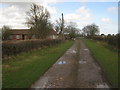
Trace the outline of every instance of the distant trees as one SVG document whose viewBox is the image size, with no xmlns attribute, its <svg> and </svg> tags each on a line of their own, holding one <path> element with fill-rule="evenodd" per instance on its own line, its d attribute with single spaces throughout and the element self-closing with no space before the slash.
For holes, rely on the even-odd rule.
<svg viewBox="0 0 120 90">
<path fill-rule="evenodd" d="M 82 30 L 83 32 L 84 37 L 85 36 L 92 36 L 99 35 L 99 31 L 100 33 L 99 28 L 96 24 L 92 24 L 90 25 L 85 26 Z"/>
<path fill-rule="evenodd" d="M 58 34 L 63 35 L 65 35 L 66 37 L 66 35 L 70 37 L 70 38 L 74 38 L 78 35 L 80 30 L 77 28 L 77 24 L 74 22 L 67 22 L 67 24 L 63 18 L 63 21 L 60 17 L 57 21 L 56 19 L 56 22 L 54 26 L 54 27 Z"/>
<path fill-rule="evenodd" d="M 70 22 L 68 23 L 67 24 L 64 30 L 64 33 L 69 33 L 70 38 L 74 38 L 78 35 L 79 29 L 75 27 L 77 27 L 77 24 L 74 22 Z"/>
<path fill-rule="evenodd" d="M 96 40 L 103 41 L 107 43 L 112 46 L 119 47 L 118 42 L 120 35 L 119 37 L 119 33 L 115 35 L 116 34 L 111 34 L 113 35 L 109 34 L 107 35 L 103 34 L 99 35 L 100 31 L 99 32 L 99 28 L 96 24 L 93 24 L 85 26 L 82 30 L 82 35 L 86 37 L 87 39 L 91 39 Z"/>
<path fill-rule="evenodd" d="M 32 4 L 31 7 L 31 9 L 26 13 L 28 17 L 27 16 L 27 20 L 26 24 L 29 25 L 27 26 L 31 28 L 31 34 L 34 35 L 35 35 L 35 37 L 39 39 L 39 38 L 43 38 L 47 37 L 47 36 L 52 25 L 51 24 L 49 20 L 50 16 L 50 14 L 47 10 L 47 9 L 40 5 Z"/>
<path fill-rule="evenodd" d="M 2 27 L 2 40 L 8 40 L 10 36 L 10 27 L 5 25 Z"/>
</svg>

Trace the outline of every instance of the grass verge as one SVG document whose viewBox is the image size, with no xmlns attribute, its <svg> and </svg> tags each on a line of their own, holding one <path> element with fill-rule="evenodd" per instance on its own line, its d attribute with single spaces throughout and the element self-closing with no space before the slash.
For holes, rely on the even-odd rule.
<svg viewBox="0 0 120 90">
<path fill-rule="evenodd" d="M 3 75 L 2 80 L 3 78 L 3 88 L 29 88 L 31 85 L 33 83 L 42 75 L 54 64 L 59 57 L 63 55 L 66 50 L 73 44 L 73 41 L 66 41 L 66 42 L 59 44 L 49 48 L 45 48 L 31 51 L 27 53 L 22 53 L 15 57 L 13 57 L 10 59 L 4 62 L 3 63 L 2 67 Z"/>
<path fill-rule="evenodd" d="M 107 76 L 113 87 L 118 87 L 118 56 L 117 52 L 115 52 L 105 47 L 101 44 L 103 42 L 91 40 L 86 40 L 84 39 L 85 44 L 86 44 L 96 59 L 100 64 L 103 68 Z"/>
</svg>

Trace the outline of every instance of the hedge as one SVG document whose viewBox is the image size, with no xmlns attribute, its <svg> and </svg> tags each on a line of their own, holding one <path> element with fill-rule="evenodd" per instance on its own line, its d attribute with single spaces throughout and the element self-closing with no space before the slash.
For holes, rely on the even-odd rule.
<svg viewBox="0 0 120 90">
<path fill-rule="evenodd" d="M 8 41 L 2 42 L 2 56 L 3 60 L 4 58 L 9 56 L 16 55 L 22 52 L 26 52 L 32 50 L 32 49 L 36 49 L 40 48 L 49 47 L 56 44 L 60 43 L 62 40 L 58 39 L 53 39 L 55 40 L 46 39 L 48 40 L 28 40 L 14 41 Z"/>
<path fill-rule="evenodd" d="M 95 40 L 104 41 L 108 43 L 110 45 L 120 48 L 119 43 L 118 45 L 118 40 L 120 40 L 120 35 L 119 34 L 112 36 L 113 35 L 109 36 L 87 36 L 88 39 L 91 39 Z"/>
</svg>

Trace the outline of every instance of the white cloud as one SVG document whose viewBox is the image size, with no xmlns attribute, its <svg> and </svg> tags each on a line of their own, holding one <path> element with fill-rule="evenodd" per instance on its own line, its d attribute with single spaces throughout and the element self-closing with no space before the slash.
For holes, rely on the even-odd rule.
<svg viewBox="0 0 120 90">
<path fill-rule="evenodd" d="M 4 8 L 0 8 L 1 10 L 0 15 L 1 19 L 0 22 L 0 27 L 2 27 L 4 25 L 8 25 L 12 27 L 13 28 L 26 28 L 26 26 L 22 23 L 25 23 L 25 17 L 26 17 L 24 12 L 21 13 L 20 8 L 18 8 L 18 7 L 14 5 L 10 5 L 10 6 Z"/>
<path fill-rule="evenodd" d="M 67 15 L 66 13 L 64 17 L 67 22 L 74 21 L 72 22 L 76 22 L 79 28 L 83 28 L 85 25 L 93 23 L 92 22 L 93 16 L 89 9 L 87 7 L 83 6 L 79 8 L 73 13 L 68 13 Z"/>
<path fill-rule="evenodd" d="M 82 28 L 81 29 L 85 26 L 93 23 L 94 22 L 88 21 L 82 21 L 80 22 L 81 21 L 77 22 L 78 28 Z"/>
<path fill-rule="evenodd" d="M 51 13 L 49 14 L 56 14 L 57 12 L 56 8 L 54 8 L 56 7 L 46 6 L 47 10 Z"/>
<path fill-rule="evenodd" d="M 58 2 L 58 0 L 46 0 L 46 2 L 52 4 L 50 3 L 54 4 Z"/>
<path fill-rule="evenodd" d="M 50 0 L 52 1 L 48 0 L 45 0 L 47 1 L 39 2 L 35 2 L 37 5 L 41 5 L 45 7 L 46 9 L 47 7 L 47 9 L 50 13 L 51 14 L 56 14 L 57 12 L 56 8 L 52 6 L 49 5 L 51 4 L 55 4 L 56 2 L 56 0 Z"/>
<path fill-rule="evenodd" d="M 8 5 L 6 6 L 8 7 L 0 8 L 0 15 L 1 19 L 0 22 L 0 27 L 2 27 L 4 25 L 8 25 L 12 27 L 13 28 L 27 28 L 27 27 L 24 23 L 26 22 L 25 18 L 26 20 L 26 11 L 29 11 L 31 3 L 16 3 L 12 2 L 14 3 L 3 3 Z M 47 8 L 51 15 L 52 17 L 54 13 L 55 15 L 57 12 L 56 8 L 52 6 L 49 6 L 47 2 L 42 2 L 40 3 L 40 2 L 36 4 L 42 5 L 46 8 Z M 52 3 L 51 1 L 50 3 Z"/>
<path fill-rule="evenodd" d="M 84 6 L 81 7 L 76 10 L 76 12 L 81 14 L 82 13 L 88 13 L 89 11 L 89 9 Z"/>
<path fill-rule="evenodd" d="M 65 15 L 65 19 L 69 21 L 75 20 L 73 21 L 78 20 L 91 20 L 92 19 L 92 15 L 89 9 L 83 6 L 79 8 L 73 13 L 70 13 Z"/>
<path fill-rule="evenodd" d="M 80 19 L 80 15 L 72 13 L 68 14 L 65 14 L 65 17 L 64 17 L 66 21 L 72 21 L 75 20 L 73 21 L 78 20 Z"/>
<path fill-rule="evenodd" d="M 108 12 L 115 14 L 119 13 L 118 12 L 118 7 L 110 7 L 106 10 L 108 10 Z"/>
<path fill-rule="evenodd" d="M 100 30 L 101 35 L 103 33 L 107 35 L 108 34 L 117 34 L 118 32 L 118 22 L 115 22 L 109 18 L 101 18 L 101 21 L 105 23 L 103 23 L 99 22 Z"/>
<path fill-rule="evenodd" d="M 110 24 L 99 23 L 100 30 L 100 34 L 107 34 L 105 35 L 110 34 L 117 34 L 118 32 L 118 24 L 112 24 L 108 25 Z"/>
<path fill-rule="evenodd" d="M 102 18 L 101 21 L 105 23 L 112 24 L 113 23 L 111 19 L 109 18 Z"/>
<path fill-rule="evenodd" d="M 81 17 L 84 17 L 86 19 L 91 19 L 91 15 L 92 16 L 89 9 L 84 6 L 83 6 L 76 10 L 77 13 L 81 15 Z"/>
<path fill-rule="evenodd" d="M 83 6 L 79 8 L 73 13 L 70 13 L 65 15 L 65 19 L 68 20 L 81 20 L 79 21 L 83 20 L 87 20 L 87 21 L 92 19 L 92 15 L 89 9 Z"/>
</svg>

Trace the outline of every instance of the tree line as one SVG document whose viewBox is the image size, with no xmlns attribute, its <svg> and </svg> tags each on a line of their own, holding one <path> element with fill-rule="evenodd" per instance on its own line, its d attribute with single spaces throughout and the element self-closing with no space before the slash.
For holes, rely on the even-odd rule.
<svg viewBox="0 0 120 90">
<path fill-rule="evenodd" d="M 77 36 L 90 37 L 98 36 L 100 34 L 100 30 L 98 25 L 94 24 L 87 25 L 80 30 L 81 29 L 77 28 L 77 24 L 74 22 L 66 22 L 64 19 L 63 13 L 62 12 L 62 17 L 58 18 L 55 22 L 56 23 L 52 23 L 50 20 L 50 16 L 51 18 L 50 12 L 44 7 L 40 5 L 34 4 L 34 2 L 31 6 L 30 10 L 26 12 L 26 16 L 27 15 L 25 24 L 30 28 L 30 37 L 32 37 L 34 35 L 36 39 L 45 39 L 49 34 L 50 30 L 54 28 L 58 35 L 61 36 L 65 35 L 69 37 L 70 38 L 76 38 Z M 8 26 L 3 26 L 2 29 L 2 38 L 3 40 L 7 40 L 9 39 L 10 31 L 11 28 Z"/>
</svg>

